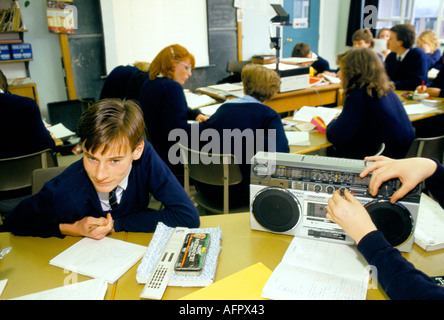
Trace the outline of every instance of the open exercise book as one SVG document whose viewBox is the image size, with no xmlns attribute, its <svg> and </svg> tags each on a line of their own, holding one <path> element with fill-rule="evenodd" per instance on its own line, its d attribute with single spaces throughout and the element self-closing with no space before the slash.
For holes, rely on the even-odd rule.
<svg viewBox="0 0 444 320">
<path fill-rule="evenodd" d="M 284 300 L 365 300 L 369 281 L 369 269 L 365 260 L 359 253 L 354 246 L 340 244 L 317 240 L 294 237 L 281 262 L 273 272 L 262 292 L 262 298 Z"/>
<path fill-rule="evenodd" d="M 100 240 L 96 240 L 89 238 L 84 238 L 73 245 L 58 255 L 49 262 L 52 265 L 81 274 L 91 277 L 104 280 L 109 283 L 114 283 L 136 263 L 142 258 L 147 249 L 147 247 L 115 239 L 107 237 Z"/>
<path fill-rule="evenodd" d="M 192 275 L 178 275 L 173 273 L 168 284 L 169 286 L 188 287 L 203 287 L 213 283 L 218 262 L 218 257 L 221 249 L 222 231 L 219 227 L 215 228 L 201 228 L 189 229 L 190 233 L 210 233 L 210 244 L 204 266 L 201 275 L 194 276 Z M 137 269 L 136 280 L 140 283 L 145 284 L 154 270 L 174 229 L 167 226 L 160 222 L 157 226 L 149 245 L 147 251 Z"/>
<path fill-rule="evenodd" d="M 93 280 L 88 280 L 44 291 L 27 295 L 12 299 L 10 300 L 103 300 L 105 296 L 108 284 L 104 280 L 100 279 L 91 279 Z"/>
</svg>

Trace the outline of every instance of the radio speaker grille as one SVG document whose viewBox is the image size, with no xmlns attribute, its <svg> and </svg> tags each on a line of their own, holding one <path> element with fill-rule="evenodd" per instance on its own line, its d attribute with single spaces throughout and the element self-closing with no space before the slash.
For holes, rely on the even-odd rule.
<svg viewBox="0 0 444 320">
<path fill-rule="evenodd" d="M 252 203 L 252 213 L 257 222 L 263 227 L 273 232 L 286 232 L 294 228 L 298 223 L 300 219 L 300 206 L 298 200 L 291 193 L 284 189 L 278 188 L 268 188 L 257 194 Z"/>
<path fill-rule="evenodd" d="M 399 246 L 409 239 L 413 231 L 414 226 L 411 215 L 405 207 L 399 204 L 392 204 L 387 201 L 375 201 L 366 205 L 366 208 L 370 215 L 377 229 L 381 231 L 389 243 L 393 246 Z"/>
</svg>

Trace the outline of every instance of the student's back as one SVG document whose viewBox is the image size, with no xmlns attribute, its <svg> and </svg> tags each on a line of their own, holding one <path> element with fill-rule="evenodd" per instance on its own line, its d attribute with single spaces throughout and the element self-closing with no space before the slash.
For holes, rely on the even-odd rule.
<svg viewBox="0 0 444 320">
<path fill-rule="evenodd" d="M 42 120 L 39 108 L 35 101 L 29 98 L 7 93 L 0 93 L 0 129 L 2 133 L 0 147 L 0 158 L 9 158 L 33 153 L 44 150 L 49 148 L 55 150 L 55 143 L 48 130 L 46 129 Z"/>
</svg>

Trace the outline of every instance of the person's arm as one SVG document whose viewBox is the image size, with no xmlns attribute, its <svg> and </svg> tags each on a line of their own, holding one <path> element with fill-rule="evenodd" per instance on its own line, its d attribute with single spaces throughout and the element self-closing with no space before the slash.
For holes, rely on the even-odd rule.
<svg viewBox="0 0 444 320">
<path fill-rule="evenodd" d="M 415 266 L 406 260 L 397 249 L 391 246 L 380 231 L 373 231 L 364 236 L 357 246 L 358 251 L 362 254 L 369 264 L 375 267 L 378 282 L 381 287 L 386 293 L 390 299 L 397 300 L 440 300 L 444 299 L 444 287 L 439 286 L 427 275 L 415 268 Z"/>
<path fill-rule="evenodd" d="M 346 189 L 343 197 L 339 191 L 336 191 L 328 202 L 327 208 L 327 218 L 336 223 L 348 234 L 355 240 L 358 249 L 371 266 L 376 268 L 378 282 L 391 299 L 444 299 L 444 288 L 437 285 L 433 282 L 431 278 L 415 268 L 413 265 L 403 258 L 399 251 L 391 246 L 384 237 L 382 233 L 377 229 L 363 205 Z"/>
</svg>

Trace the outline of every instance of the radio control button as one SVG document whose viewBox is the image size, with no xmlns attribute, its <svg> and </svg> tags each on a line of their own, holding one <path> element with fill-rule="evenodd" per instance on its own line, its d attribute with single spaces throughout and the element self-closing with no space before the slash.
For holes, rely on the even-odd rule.
<svg viewBox="0 0 444 320">
<path fill-rule="evenodd" d="M 332 186 L 327 186 L 326 190 L 328 194 L 333 194 L 335 190 L 336 189 Z"/>
<path fill-rule="evenodd" d="M 314 191 L 317 192 L 317 193 L 322 191 L 322 186 L 318 184 L 317 183 L 314 187 Z"/>
</svg>

